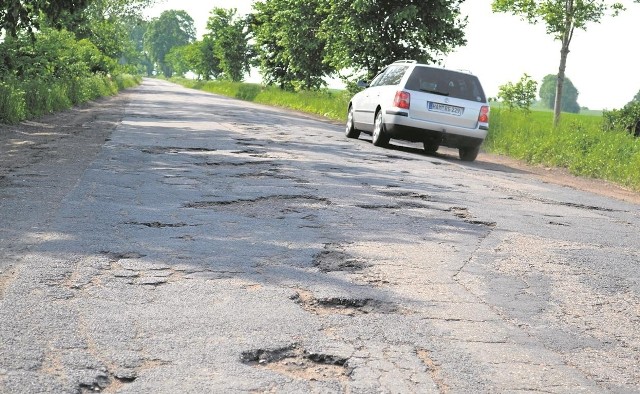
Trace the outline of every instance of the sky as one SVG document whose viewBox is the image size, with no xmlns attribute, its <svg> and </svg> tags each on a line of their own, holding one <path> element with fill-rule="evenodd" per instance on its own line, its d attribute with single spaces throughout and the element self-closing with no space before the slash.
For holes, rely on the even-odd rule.
<svg viewBox="0 0 640 394">
<path fill-rule="evenodd" d="M 560 42 L 547 35 L 543 24 L 532 25 L 511 14 L 493 13 L 491 9 L 491 0 L 467 0 L 462 4 L 461 13 L 469 18 L 466 30 L 467 45 L 457 49 L 443 60 L 443 65 L 449 68 L 468 70 L 479 77 L 488 97 L 496 97 L 500 86 L 509 82 L 517 83 L 525 73 L 540 84 L 547 74 L 557 74 L 560 60 Z M 631 0 L 622 0 L 628 11 L 616 17 L 605 17 L 600 24 L 589 23 L 586 31 L 576 30 L 571 44 L 567 64 L 566 75 L 579 91 L 578 102 L 580 106 L 592 109 L 619 109 L 630 101 L 640 90 L 640 75 L 637 58 L 637 43 L 634 43 L 640 21 L 640 4 L 633 4 Z M 235 0 L 231 2 L 223 0 L 159 0 L 155 6 L 146 13 L 150 17 L 157 17 L 165 10 L 184 10 L 193 18 L 199 36 L 204 33 L 210 12 L 214 7 L 236 8 L 239 14 L 251 13 L 253 0 Z"/>
</svg>

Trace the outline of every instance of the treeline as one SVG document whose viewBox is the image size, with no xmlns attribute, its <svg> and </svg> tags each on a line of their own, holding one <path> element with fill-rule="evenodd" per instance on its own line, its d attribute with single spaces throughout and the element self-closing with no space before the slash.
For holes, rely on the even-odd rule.
<svg viewBox="0 0 640 394">
<path fill-rule="evenodd" d="M 463 0 L 427 0 L 418 2 L 413 0 L 350 1 L 340 0 L 265 0 L 254 3 L 252 14 L 240 17 L 234 9 L 214 8 L 210 13 L 205 34 L 197 41 L 189 41 L 189 29 L 175 29 L 191 19 L 181 11 L 167 11 L 150 23 L 147 46 L 153 60 L 167 77 L 191 71 L 204 80 L 217 79 L 241 81 L 252 66 L 258 67 L 265 83 L 275 85 L 287 90 L 313 90 L 323 86 L 327 76 L 338 76 L 353 80 L 356 76 L 371 77 L 389 63 L 399 59 L 413 59 L 424 62 L 436 63 L 455 48 L 466 43 L 463 30 L 466 25 L 466 18 L 461 17 L 459 8 Z"/>
</svg>

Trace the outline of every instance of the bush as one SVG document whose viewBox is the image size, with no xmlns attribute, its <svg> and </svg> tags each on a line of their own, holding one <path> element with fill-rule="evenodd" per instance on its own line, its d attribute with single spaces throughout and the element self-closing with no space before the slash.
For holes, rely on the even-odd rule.
<svg viewBox="0 0 640 394">
<path fill-rule="evenodd" d="M 603 112 L 603 130 L 608 131 L 616 131 L 625 130 L 637 137 L 640 137 L 640 102 L 634 101 L 629 103 L 624 107 L 622 109 Z"/>
<path fill-rule="evenodd" d="M 510 82 L 500 86 L 498 96 L 510 110 L 517 108 L 527 112 L 529 111 L 532 104 L 536 99 L 537 82 L 531 80 L 529 75 L 524 74 L 516 84 Z"/>
</svg>

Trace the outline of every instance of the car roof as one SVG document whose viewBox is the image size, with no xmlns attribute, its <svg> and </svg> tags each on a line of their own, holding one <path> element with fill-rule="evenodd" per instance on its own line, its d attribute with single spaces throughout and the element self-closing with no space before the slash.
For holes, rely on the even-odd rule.
<svg viewBox="0 0 640 394">
<path fill-rule="evenodd" d="M 412 60 L 405 59 L 401 60 L 398 60 L 393 62 L 392 64 L 396 65 L 397 64 L 409 64 L 414 66 L 415 67 L 423 67 L 448 71 L 461 73 L 466 74 L 473 75 L 473 74 L 470 70 L 456 69 L 452 69 L 440 66 L 433 65 L 421 63 L 419 63 L 415 60 Z"/>
</svg>

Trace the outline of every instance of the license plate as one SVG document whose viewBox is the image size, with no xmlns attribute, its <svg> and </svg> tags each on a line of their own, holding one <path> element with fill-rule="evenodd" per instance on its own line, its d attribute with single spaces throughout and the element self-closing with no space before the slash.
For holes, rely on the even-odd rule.
<svg viewBox="0 0 640 394">
<path fill-rule="evenodd" d="M 464 113 L 464 108 L 450 105 L 433 102 L 428 102 L 428 110 L 430 111 L 451 114 L 456 116 L 460 116 Z"/>
</svg>

